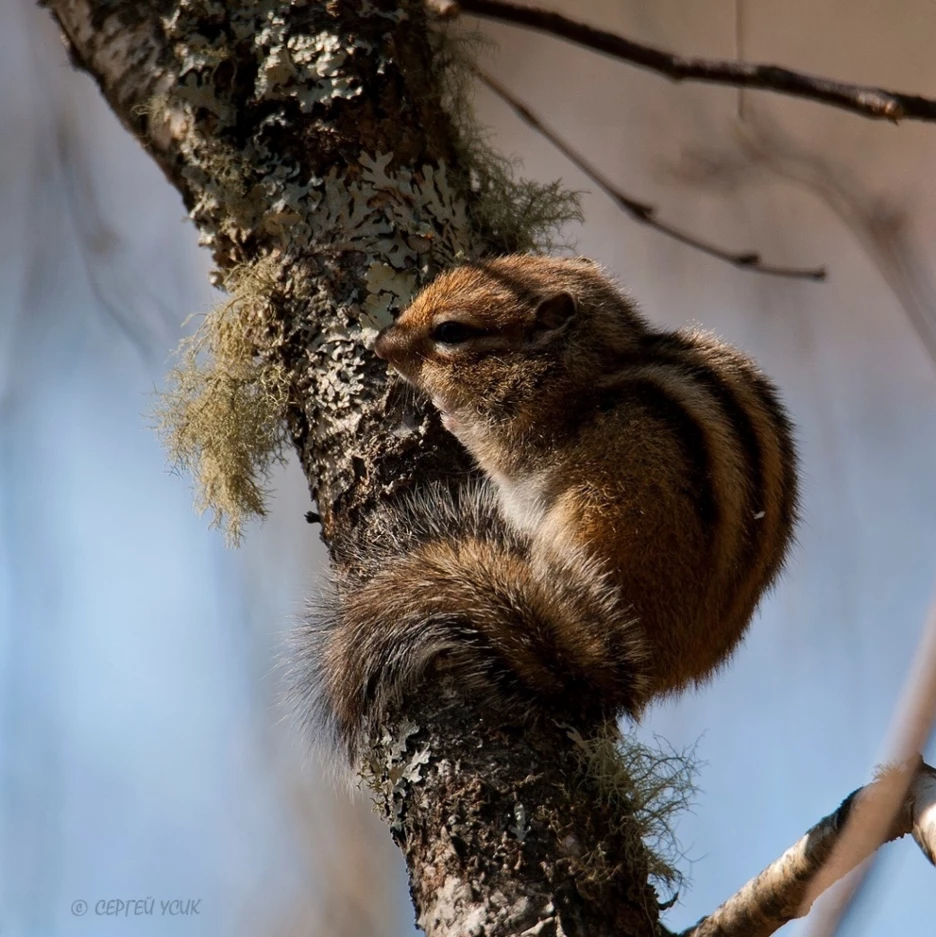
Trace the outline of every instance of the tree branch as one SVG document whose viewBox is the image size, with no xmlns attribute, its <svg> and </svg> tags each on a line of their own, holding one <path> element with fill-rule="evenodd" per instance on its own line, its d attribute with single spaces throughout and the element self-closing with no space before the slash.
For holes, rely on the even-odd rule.
<svg viewBox="0 0 936 937">
<path fill-rule="evenodd" d="M 599 187 L 634 221 L 644 224 L 677 241 L 739 268 L 773 276 L 820 281 L 826 277 L 825 268 L 798 268 L 777 266 L 763 263 L 758 253 L 753 251 L 733 252 L 691 235 L 657 218 L 655 207 L 626 195 L 602 173 L 582 156 L 498 81 L 477 66 L 473 69 L 479 80 L 511 107 L 522 120 L 550 142 Z"/>
<path fill-rule="evenodd" d="M 789 921 L 807 915 L 815 898 L 872 854 L 881 843 L 873 832 L 836 861 L 837 847 L 846 828 L 868 829 L 883 811 L 889 811 L 894 788 L 905 787 L 902 804 L 884 840 L 890 841 L 911 833 L 931 863 L 936 849 L 936 770 L 919 759 L 903 769 L 890 769 L 873 782 L 849 795 L 836 811 L 820 820 L 792 847 L 710 915 L 682 933 L 679 937 L 768 937 Z"/>
<path fill-rule="evenodd" d="M 879 88 L 839 82 L 773 65 L 710 59 L 673 54 L 570 19 L 560 14 L 499 0 L 459 0 L 458 5 L 463 12 L 541 31 L 663 75 L 674 81 L 694 81 L 775 92 L 834 106 L 871 119 L 936 121 L 936 100 L 917 95 L 895 92 Z M 452 16 L 451 4 L 447 4 L 447 15 Z"/>
<path fill-rule="evenodd" d="M 882 843 L 911 833 L 931 863 L 936 852 L 936 770 L 924 763 L 918 752 L 925 746 L 936 717 L 936 604 L 934 600 L 907 680 L 889 744 L 892 760 L 889 767 L 880 772 L 876 781 L 850 795 L 836 811 L 813 827 L 801 840 L 715 912 L 680 937 L 767 937 L 789 920 L 806 915 L 817 898 L 834 883 L 866 861 Z M 812 918 L 810 933 L 830 937 L 836 932 L 863 881 L 866 863 L 843 884 L 844 895 L 835 906 Z"/>
</svg>

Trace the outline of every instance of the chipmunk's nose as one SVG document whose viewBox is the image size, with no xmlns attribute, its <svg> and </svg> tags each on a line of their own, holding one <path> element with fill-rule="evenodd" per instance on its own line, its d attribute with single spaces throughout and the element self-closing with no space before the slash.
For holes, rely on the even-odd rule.
<svg viewBox="0 0 936 937">
<path fill-rule="evenodd" d="M 377 357 L 383 360 L 390 361 L 392 356 L 395 340 L 394 325 L 392 324 L 382 329 L 378 335 L 373 347 L 373 351 Z"/>
<path fill-rule="evenodd" d="M 389 342 L 387 335 L 388 331 L 393 325 L 384 328 L 380 331 L 374 344 L 373 349 L 376 356 L 383 360 L 387 360 L 387 354 L 389 350 L 388 346 Z"/>
</svg>

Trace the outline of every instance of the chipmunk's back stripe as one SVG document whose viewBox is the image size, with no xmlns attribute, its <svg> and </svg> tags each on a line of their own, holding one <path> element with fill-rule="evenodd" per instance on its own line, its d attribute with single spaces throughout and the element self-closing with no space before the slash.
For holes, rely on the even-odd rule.
<svg viewBox="0 0 936 937">
<path fill-rule="evenodd" d="M 785 409 L 769 381 L 761 379 L 754 382 L 754 391 L 760 404 L 769 417 L 774 427 L 779 457 L 779 518 L 771 546 L 775 554 L 772 559 L 770 574 L 775 574 L 782 564 L 784 548 L 797 517 L 798 509 L 797 477 L 796 470 L 797 459 L 793 437 L 793 427 Z"/>
<path fill-rule="evenodd" d="M 741 516 L 734 519 L 731 532 L 727 531 L 731 568 L 735 570 L 733 577 L 736 588 L 750 571 L 750 554 L 759 552 L 763 536 L 763 525 L 755 524 L 754 517 L 761 510 L 760 497 L 764 483 L 764 461 L 761 439 L 748 411 L 736 393 L 715 368 L 699 360 L 698 349 L 694 343 L 680 335 L 669 333 L 646 336 L 642 349 L 634 358 L 634 365 L 645 364 L 663 368 L 696 387 L 713 403 L 724 427 L 736 439 L 746 485 L 741 493 Z M 698 419 L 708 419 L 702 413 Z"/>
<path fill-rule="evenodd" d="M 788 424 L 780 406 L 765 381 L 752 375 L 753 398 L 744 399 L 718 369 L 700 360 L 700 350 L 690 337 L 671 334 L 649 336 L 645 343 L 645 354 L 703 389 L 716 405 L 737 441 L 746 469 L 747 487 L 743 494 L 741 514 L 735 527 L 730 593 L 737 597 L 722 613 L 731 618 L 748 616 L 763 576 L 774 574 L 779 566 L 778 548 L 785 542 L 791 523 L 792 499 L 787 493 L 792 486 L 780 480 L 788 503 L 782 503 L 777 516 L 763 514 L 778 500 L 770 497 L 769 459 L 764 447 L 776 439 L 782 461 L 789 459 Z M 764 409 L 764 422 L 756 422 L 751 410 L 754 405 Z"/>
<path fill-rule="evenodd" d="M 685 338 L 674 333 L 657 336 L 649 336 L 647 343 L 648 359 L 670 366 L 703 388 L 714 400 L 724 415 L 726 422 L 736 437 L 743 454 L 749 481 L 747 496 L 750 517 L 762 510 L 759 498 L 764 486 L 763 455 L 761 439 L 747 410 L 733 389 L 714 368 L 698 360 L 698 348 Z M 744 524 L 747 540 L 754 531 L 751 524 Z"/>
<path fill-rule="evenodd" d="M 627 395 L 630 400 L 644 405 L 651 414 L 671 426 L 675 436 L 681 443 L 689 470 L 691 492 L 707 539 L 711 540 L 714 536 L 721 514 L 719 502 L 715 491 L 711 468 L 711 456 L 707 437 L 697 418 L 686 405 L 649 376 L 635 376 L 631 378 L 626 377 L 615 389 L 616 394 L 623 385 L 628 387 Z"/>
<path fill-rule="evenodd" d="M 676 334 L 653 336 L 648 343 L 659 361 L 668 364 L 703 386 L 721 408 L 732 428 L 746 459 L 749 482 L 737 551 L 734 581 L 737 601 L 726 614 L 747 617 L 766 579 L 772 579 L 779 569 L 796 513 L 796 489 L 795 458 L 791 424 L 771 384 L 760 375 L 749 371 L 739 376 L 745 391 L 735 390 L 729 377 L 720 370 L 699 360 L 700 351 L 689 337 Z"/>
</svg>

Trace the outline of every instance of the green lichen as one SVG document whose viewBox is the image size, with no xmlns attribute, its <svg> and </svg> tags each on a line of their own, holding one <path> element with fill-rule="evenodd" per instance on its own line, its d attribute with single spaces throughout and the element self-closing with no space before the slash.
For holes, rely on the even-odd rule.
<svg viewBox="0 0 936 937">
<path fill-rule="evenodd" d="M 560 179 L 544 183 L 520 177 L 521 160 L 500 153 L 493 144 L 491 132 L 479 124 L 474 114 L 473 99 L 476 83 L 473 65 L 479 56 L 492 50 L 495 43 L 482 33 L 466 30 L 462 26 L 444 24 L 431 34 L 444 107 L 452 120 L 455 133 L 455 147 L 461 166 L 467 171 L 472 189 L 471 212 L 473 224 L 495 253 L 547 252 L 567 246 L 563 231 L 568 224 L 583 221 L 579 193 L 566 189 Z"/>
<path fill-rule="evenodd" d="M 622 734 L 616 725 L 611 724 L 592 737 L 586 739 L 574 730 L 569 733 L 579 755 L 584 779 L 593 787 L 598 800 L 606 805 L 611 813 L 636 824 L 640 838 L 645 846 L 650 879 L 673 895 L 687 883 L 677 865 L 685 856 L 675 832 L 676 817 L 691 807 L 698 789 L 695 782 L 698 766 L 693 749 L 677 751 L 660 739 L 653 746 L 639 741 L 633 731 Z M 593 874 L 599 871 L 604 857 L 594 855 L 591 860 Z"/>
<path fill-rule="evenodd" d="M 269 260 L 231 271 L 226 282 L 231 297 L 207 314 L 194 334 L 182 340 L 155 412 L 156 426 L 176 469 L 189 473 L 196 483 L 196 509 L 212 513 L 212 526 L 222 527 L 230 544 L 240 543 L 247 520 L 264 515 L 269 479 L 274 466 L 284 461 L 288 441 L 284 419 L 289 393 L 288 377 L 281 365 L 258 358 L 255 336 L 267 317 L 275 284 L 274 265 Z"/>
</svg>

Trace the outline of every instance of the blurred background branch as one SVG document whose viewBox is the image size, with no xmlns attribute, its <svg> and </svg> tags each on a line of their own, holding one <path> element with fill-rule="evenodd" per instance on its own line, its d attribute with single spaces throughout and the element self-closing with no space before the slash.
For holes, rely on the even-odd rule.
<svg viewBox="0 0 936 937">
<path fill-rule="evenodd" d="M 868 118 L 884 119 L 896 122 L 902 119 L 936 121 L 936 99 L 867 86 L 843 83 L 777 66 L 729 60 L 714 60 L 673 54 L 571 19 L 559 13 L 498 0 L 459 0 L 457 6 L 463 12 L 541 31 L 663 75 L 674 81 L 693 81 L 775 92 L 807 99 L 846 110 Z M 455 14 L 451 4 L 447 4 L 443 12 L 447 18 Z"/>
<path fill-rule="evenodd" d="M 743 121 L 737 124 L 732 135 L 734 147 L 688 146 L 670 168 L 674 178 L 693 185 L 710 188 L 730 198 L 765 174 L 773 174 L 807 190 L 829 207 L 858 241 L 893 293 L 923 346 L 936 366 L 936 287 L 912 230 L 911 207 L 870 193 L 853 172 L 835 163 L 829 155 L 799 142 L 764 111 L 749 108 Z"/>
<path fill-rule="evenodd" d="M 658 219 L 655 207 L 626 195 L 584 157 L 519 100 L 502 84 L 477 66 L 474 71 L 479 80 L 505 102 L 521 119 L 552 144 L 604 192 L 634 221 L 643 224 L 680 243 L 745 270 L 792 279 L 823 280 L 826 275 L 825 267 L 809 268 L 782 267 L 764 263 L 756 251 L 731 252 Z"/>
</svg>

